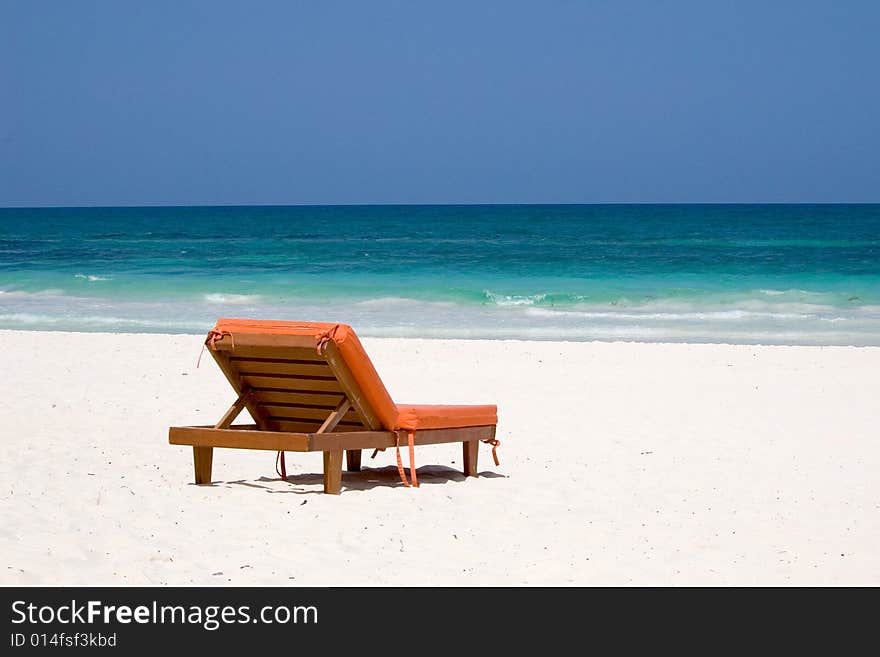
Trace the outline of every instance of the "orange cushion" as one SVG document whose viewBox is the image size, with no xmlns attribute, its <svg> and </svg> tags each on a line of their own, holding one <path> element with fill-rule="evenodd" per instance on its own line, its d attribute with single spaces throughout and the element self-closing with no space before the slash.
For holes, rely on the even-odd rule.
<svg viewBox="0 0 880 657">
<path fill-rule="evenodd" d="M 492 425 L 497 424 L 497 405 L 409 405 L 397 404 L 398 413 L 397 422 L 398 428 L 409 430 L 453 428 L 462 427 Z"/>
<path fill-rule="evenodd" d="M 334 328 L 338 324 L 325 322 L 300 322 L 276 320 L 262 320 L 235 318 L 219 318 L 214 330 L 232 333 L 243 333 L 318 336 Z"/>
<path fill-rule="evenodd" d="M 316 350 L 319 341 L 324 338 L 331 338 L 338 347 L 341 355 L 370 406 L 376 414 L 385 429 L 394 430 L 398 412 L 394 403 L 353 329 L 349 325 L 318 322 L 301 322 L 223 318 L 218 320 L 214 330 L 231 333 L 233 337 L 237 334 L 247 333 L 315 336 Z"/>
<path fill-rule="evenodd" d="M 276 334 L 314 337 L 316 349 L 321 340 L 330 338 L 338 345 L 339 351 L 370 406 L 386 430 L 402 429 L 411 430 L 493 425 L 497 424 L 497 407 L 493 405 L 395 405 L 353 329 L 346 324 L 222 318 L 217 321 L 214 331 L 231 334 L 234 340 L 235 334 Z"/>
</svg>

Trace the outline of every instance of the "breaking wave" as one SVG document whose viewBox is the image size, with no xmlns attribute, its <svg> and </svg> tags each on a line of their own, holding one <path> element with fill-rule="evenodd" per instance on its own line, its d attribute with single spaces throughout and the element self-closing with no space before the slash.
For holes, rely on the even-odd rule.
<svg viewBox="0 0 880 657">
<path fill-rule="evenodd" d="M 105 281 L 113 280 L 111 278 L 95 275 L 76 273 L 73 278 L 79 279 L 86 280 L 90 282 Z"/>
</svg>

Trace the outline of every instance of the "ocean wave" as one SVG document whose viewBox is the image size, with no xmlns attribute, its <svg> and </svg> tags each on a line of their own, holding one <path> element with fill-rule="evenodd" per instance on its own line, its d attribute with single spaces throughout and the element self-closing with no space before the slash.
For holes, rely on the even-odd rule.
<svg viewBox="0 0 880 657">
<path fill-rule="evenodd" d="M 50 326 L 54 327 L 59 326 L 64 328 L 73 327 L 85 328 L 90 327 L 117 328 L 138 328 L 158 330 L 169 330 L 187 328 L 202 329 L 204 323 L 195 321 L 160 320 L 141 318 L 131 318 L 112 316 L 80 316 L 73 318 L 61 315 L 52 315 L 29 313 L 8 313 L 0 315 L 0 322 L 7 322 L 17 325 L 23 325 L 43 327 Z"/>
<path fill-rule="evenodd" d="M 74 278 L 79 279 L 87 280 L 90 282 L 103 281 L 107 281 L 112 280 L 111 278 L 102 276 L 85 274 L 78 273 L 74 275 Z"/>
<path fill-rule="evenodd" d="M 515 295 L 505 295 L 492 293 L 491 291 L 486 290 L 482 293 L 486 299 L 499 306 L 512 306 L 533 305 L 542 301 L 546 296 L 545 294 L 527 295 L 523 296 Z"/>
<path fill-rule="evenodd" d="M 815 300 L 826 299 L 830 300 L 842 298 L 843 294 L 829 291 L 823 291 L 809 290 L 797 288 L 779 289 L 759 289 L 752 292 L 752 294 L 756 293 L 761 295 L 775 297 L 786 296 L 801 299 L 811 299 Z"/>
<path fill-rule="evenodd" d="M 870 248 L 880 246 L 880 240 L 870 239 L 853 239 L 849 240 L 833 239 L 786 239 L 780 238 L 756 239 L 682 238 L 666 239 L 622 240 L 617 243 L 625 245 L 655 244 L 669 246 L 686 246 L 732 248 L 806 248 L 814 249 L 827 248 Z"/>
<path fill-rule="evenodd" d="M 483 303 L 490 302 L 495 305 L 500 306 L 523 306 L 546 305 L 567 305 L 583 302 L 589 298 L 578 294 L 556 293 L 551 292 L 519 295 L 515 294 L 506 294 L 496 293 L 489 290 L 484 290 L 479 297 Z"/>
<path fill-rule="evenodd" d="M 350 323 L 364 336 L 481 339 L 589 340 L 667 342 L 738 342 L 743 343 L 880 345 L 880 305 L 862 306 L 845 303 L 805 303 L 801 297 L 763 294 L 756 289 L 652 298 L 632 294 L 605 295 L 610 301 L 554 291 L 549 283 L 529 289 L 480 290 L 477 286 L 455 288 L 438 286 L 429 291 L 390 286 L 373 290 L 364 287 L 350 291 L 331 285 L 304 293 L 296 286 L 253 287 L 263 295 L 231 293 L 242 283 L 208 284 L 225 292 L 208 292 L 203 282 L 164 293 L 146 288 L 150 295 L 67 293 L 56 290 L 25 292 L 15 288 L 28 280 L 10 281 L 11 290 L 0 290 L 0 328 L 25 330 L 173 333 L 202 333 L 220 316 L 230 312 L 260 318 L 332 320 Z M 828 292 L 829 298 L 844 299 L 845 295 Z M 89 284 L 88 290 L 105 288 Z M 542 288 L 548 292 L 526 294 Z"/>
<path fill-rule="evenodd" d="M 593 327 L 537 326 L 508 328 L 492 326 L 411 326 L 375 325 L 363 324 L 358 326 L 358 333 L 364 336 L 374 337 L 425 339 L 490 339 L 513 340 L 570 340 L 574 341 L 597 340 L 631 340 L 650 341 L 654 338 L 663 334 L 661 330 L 651 327 L 628 325 Z"/>
<path fill-rule="evenodd" d="M 426 301 L 403 297 L 399 297 L 388 296 L 363 300 L 355 302 L 354 306 L 365 308 L 380 308 L 407 306 L 413 305 L 430 306 L 441 308 L 450 308 L 456 305 L 454 302 L 446 301 Z"/>
<path fill-rule="evenodd" d="M 240 305 L 258 302 L 261 299 L 261 295 L 230 294 L 226 293 L 209 293 L 202 296 L 203 300 L 212 303 Z"/>
<path fill-rule="evenodd" d="M 64 290 L 52 288 L 54 289 L 46 289 L 34 292 L 30 292 L 21 290 L 0 290 L 0 299 L 15 299 L 57 297 L 65 296 Z"/>
<path fill-rule="evenodd" d="M 543 317 L 572 316 L 586 319 L 643 320 L 704 320 L 713 321 L 736 320 L 755 318 L 782 319 L 815 319 L 815 315 L 792 313 L 759 312 L 737 309 L 726 310 L 681 312 L 652 312 L 648 311 L 640 312 L 608 310 L 604 311 L 570 310 L 559 310 L 540 308 L 530 308 L 526 311 L 530 316 Z"/>
<path fill-rule="evenodd" d="M 546 292 L 527 294 L 504 294 L 486 290 L 479 295 L 462 294 L 462 300 L 504 307 L 515 307 L 520 306 L 569 309 L 590 309 L 611 307 L 636 311 L 648 311 L 656 307 L 659 312 L 672 311 L 687 311 L 715 306 L 756 311 L 771 309 L 773 313 L 786 312 L 807 314 L 828 311 L 836 307 L 857 308 L 858 296 L 831 292 L 814 292 L 797 289 L 780 290 L 770 289 L 748 291 L 722 291 L 695 295 L 631 294 L 617 296 Z"/>
</svg>

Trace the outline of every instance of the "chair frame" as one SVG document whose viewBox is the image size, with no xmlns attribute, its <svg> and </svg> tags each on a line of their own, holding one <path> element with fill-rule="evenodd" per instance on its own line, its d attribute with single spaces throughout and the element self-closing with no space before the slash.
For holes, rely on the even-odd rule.
<svg viewBox="0 0 880 657">
<path fill-rule="evenodd" d="M 169 428 L 169 444 L 192 446 L 195 484 L 209 484 L 212 479 L 213 448 L 224 448 L 300 452 L 323 452 L 323 483 L 325 494 L 340 494 L 342 481 L 342 453 L 346 454 L 346 470 L 359 472 L 361 465 L 361 450 L 393 448 L 397 446 L 401 433 L 384 429 L 333 341 L 328 341 L 317 355 L 315 337 L 277 334 L 242 334 L 208 341 L 206 346 L 238 396 L 234 402 L 215 425 L 177 426 Z M 243 349 L 276 356 L 257 359 L 262 363 L 271 365 L 283 362 L 283 356 L 272 350 L 285 349 L 310 349 L 316 364 L 326 363 L 338 382 L 342 399 L 328 414 L 316 431 L 304 432 L 279 430 L 279 423 L 268 414 L 259 399 L 260 389 L 247 385 L 231 359 Z M 476 477 L 480 441 L 493 440 L 496 432 L 496 424 L 448 429 L 419 429 L 414 436 L 414 445 L 423 445 L 462 442 L 464 475 Z M 335 431 L 346 416 L 359 418 L 363 430 L 349 422 L 345 431 Z M 256 424 L 240 425 L 232 424 L 245 408 Z M 309 377 L 303 377 L 304 386 L 309 386 Z M 259 373 L 250 376 L 267 376 Z"/>
</svg>

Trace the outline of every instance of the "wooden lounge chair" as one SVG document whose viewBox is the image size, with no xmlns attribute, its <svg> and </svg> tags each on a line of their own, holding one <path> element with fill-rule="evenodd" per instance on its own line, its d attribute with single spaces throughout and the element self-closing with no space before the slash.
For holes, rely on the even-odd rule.
<svg viewBox="0 0 880 657">
<path fill-rule="evenodd" d="M 204 343 L 239 397 L 215 425 L 170 427 L 169 444 L 192 446 L 196 484 L 211 482 L 213 448 L 239 448 L 277 451 L 281 477 L 286 477 L 284 451 L 323 451 L 324 493 L 341 493 L 342 455 L 345 451 L 348 471 L 359 471 L 362 449 L 396 448 L 398 468 L 403 484 L 418 486 L 414 460 L 414 445 L 462 442 L 464 475 L 476 477 L 479 442 L 490 444 L 497 465 L 496 440 L 497 409 L 495 405 L 453 406 L 395 405 L 352 328 L 342 324 L 233 319 L 219 319 Z M 399 450 L 402 439 L 408 441 L 411 485 L 404 471 Z M 239 426 L 231 423 L 246 408 L 256 424 Z"/>
</svg>

